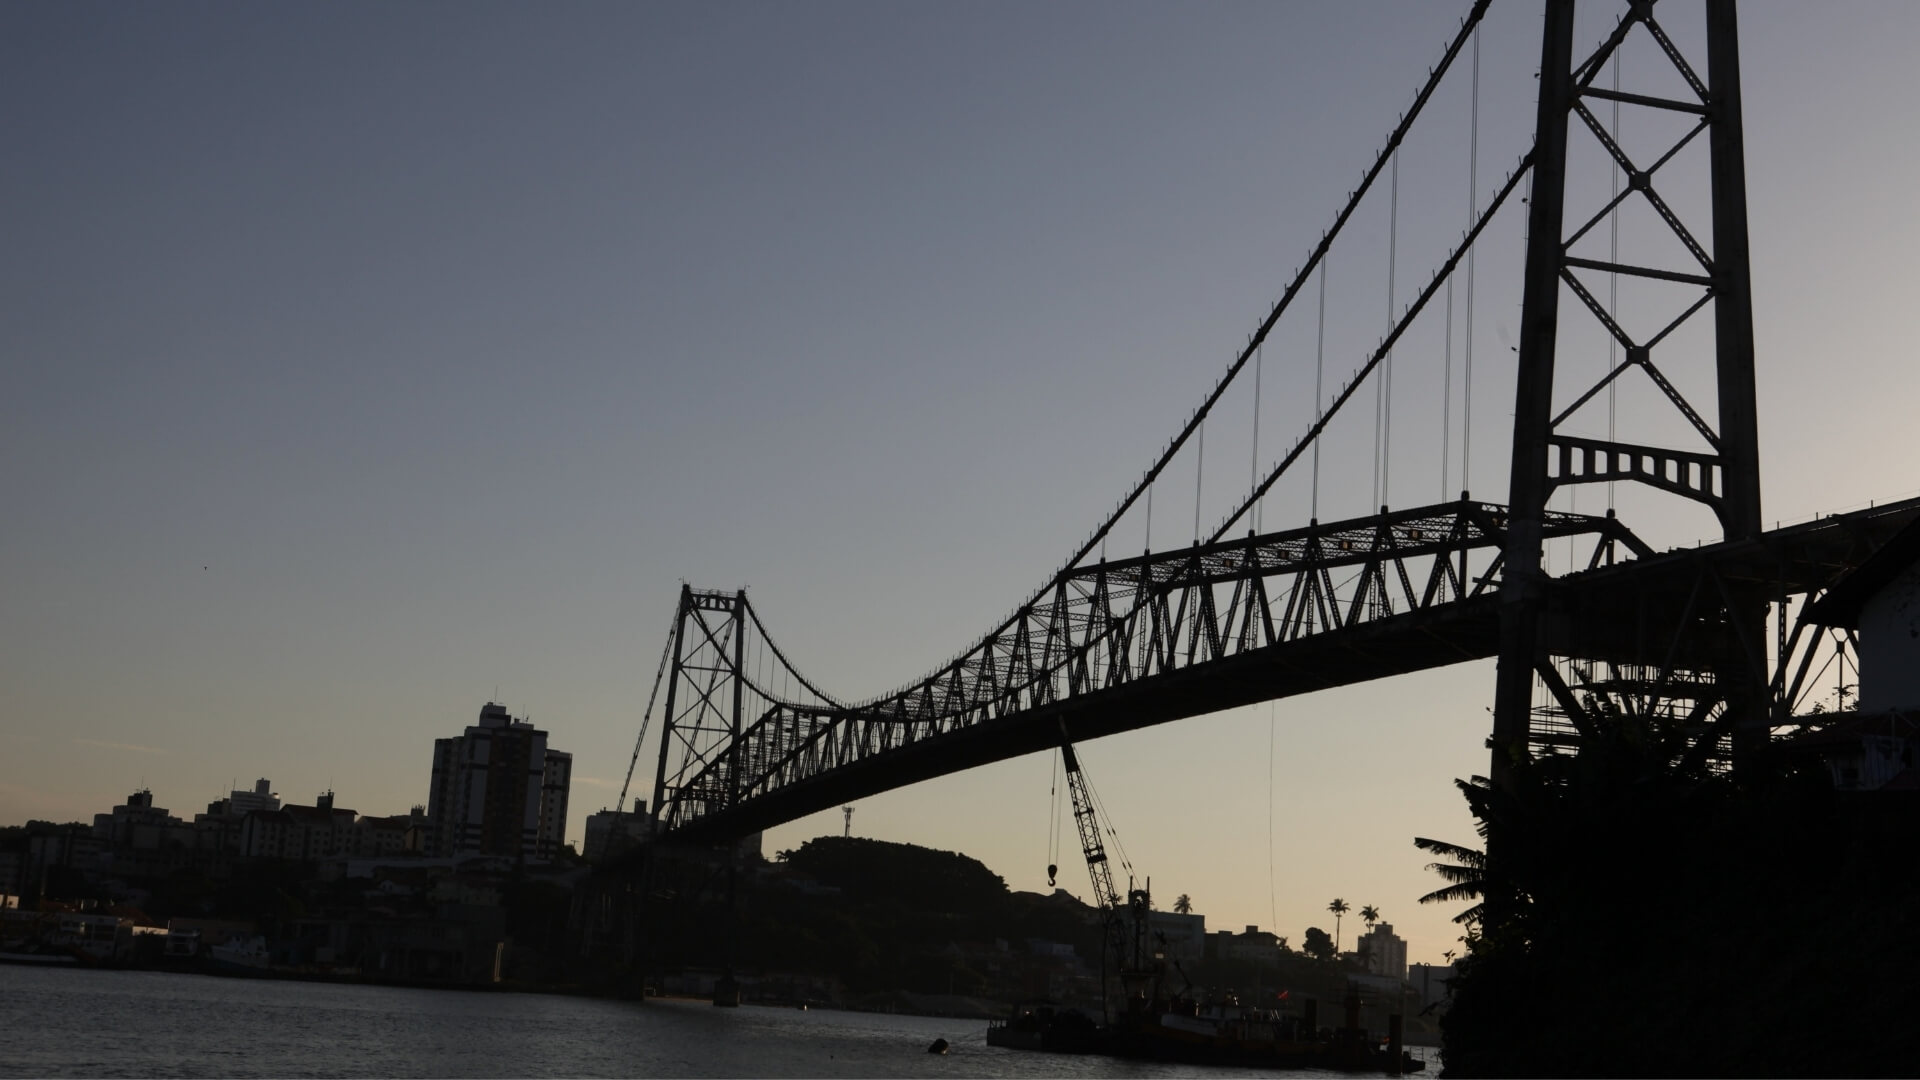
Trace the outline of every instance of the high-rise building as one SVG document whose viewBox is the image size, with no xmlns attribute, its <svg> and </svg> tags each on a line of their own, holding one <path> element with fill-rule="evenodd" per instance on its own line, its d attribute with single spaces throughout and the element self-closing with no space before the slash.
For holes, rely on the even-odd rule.
<svg viewBox="0 0 1920 1080">
<path fill-rule="evenodd" d="M 1381 922 L 1373 926 L 1361 939 L 1367 959 L 1368 970 L 1374 974 L 1404 980 L 1407 975 L 1407 951 L 1406 942 L 1394 934 L 1392 924 Z"/>
<path fill-rule="evenodd" d="M 439 855 L 484 854 L 518 857 L 533 861 L 550 861 L 563 848 L 572 755 L 547 748 L 548 734 L 525 720 L 512 719 L 505 706 L 490 701 L 481 709 L 477 725 L 467 727 L 461 736 L 436 740 L 428 811 L 434 852 Z"/>
</svg>

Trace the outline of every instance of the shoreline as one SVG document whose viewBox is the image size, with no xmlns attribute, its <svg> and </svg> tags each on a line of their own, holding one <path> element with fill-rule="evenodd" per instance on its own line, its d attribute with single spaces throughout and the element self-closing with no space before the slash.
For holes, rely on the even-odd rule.
<svg viewBox="0 0 1920 1080">
<path fill-rule="evenodd" d="M 711 1004 L 711 996 L 673 992 L 626 992 L 574 984 L 541 984 L 510 981 L 466 983 L 381 978 L 353 975 L 277 970 L 253 972 L 219 971 L 183 966 L 34 961 L 0 957 L 0 967 L 19 966 L 42 970 L 108 973 L 144 973 L 201 977 L 237 981 L 299 982 L 331 985 L 476 993 L 521 993 L 642 1003 L 651 1000 L 665 1002 Z M 948 1012 L 866 1005 L 856 1003 L 759 1001 L 743 998 L 740 1007 L 803 1011 L 821 1010 L 874 1015 L 894 1015 L 989 1022 L 1010 1006 L 997 1005 L 993 1011 Z M 864 997 L 942 997 L 946 995 L 914 995 L 904 991 L 881 991 Z"/>
<path fill-rule="evenodd" d="M 584 998 L 645 1004 L 648 1000 L 679 1005 L 711 1005 L 712 997 L 681 992 L 621 993 L 577 985 L 529 984 L 509 982 L 466 984 L 381 979 L 313 973 L 268 971 L 257 975 L 162 966 L 63 964 L 32 963 L 8 959 L 0 961 L 0 966 L 21 965 L 47 970 L 180 975 L 242 981 L 302 982 L 344 986 L 479 993 L 507 993 Z M 954 1020 L 984 1024 L 1000 1018 L 1009 1006 L 996 1004 L 993 1010 L 978 1009 L 965 1012 L 875 1006 L 870 1001 L 880 997 L 900 999 L 942 997 L 946 995 L 917 995 L 902 991 L 882 991 L 864 996 L 869 1003 L 786 1002 L 743 1000 L 738 1007 L 790 1011 L 824 1011 L 863 1015 L 893 1015 L 927 1019 Z M 1440 1032 L 1407 1031 L 1402 1045 L 1439 1050 L 1444 1048 Z M 960 999 L 987 1005 L 986 999 Z"/>
</svg>

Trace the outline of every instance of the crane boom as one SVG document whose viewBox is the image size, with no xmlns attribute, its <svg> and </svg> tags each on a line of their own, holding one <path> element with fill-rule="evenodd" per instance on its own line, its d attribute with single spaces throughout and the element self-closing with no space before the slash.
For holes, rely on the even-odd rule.
<svg viewBox="0 0 1920 1080">
<path fill-rule="evenodd" d="M 1149 944 L 1150 888 L 1136 888 L 1130 875 L 1124 902 L 1116 887 L 1102 837 L 1103 828 L 1090 787 L 1063 723 L 1061 749 L 1075 821 L 1105 931 L 1104 955 L 1111 955 L 1114 970 L 1125 985 L 1129 1010 L 1143 1008 L 1151 996 L 1161 969 L 1160 957 Z M 1103 1009 L 1105 994 L 1103 977 Z"/>
<path fill-rule="evenodd" d="M 1091 878 L 1097 906 L 1109 913 L 1120 911 L 1121 901 L 1113 883 L 1112 873 L 1101 836 L 1101 827 L 1086 780 L 1071 743 L 1063 739 L 1062 747 L 1067 781 L 1078 833 Z"/>
</svg>

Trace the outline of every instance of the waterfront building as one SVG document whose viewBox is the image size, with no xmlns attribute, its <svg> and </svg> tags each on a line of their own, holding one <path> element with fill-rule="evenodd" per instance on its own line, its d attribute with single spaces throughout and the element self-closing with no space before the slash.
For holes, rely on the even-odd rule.
<svg viewBox="0 0 1920 1080">
<path fill-rule="evenodd" d="M 155 807 L 150 790 L 143 788 L 129 795 L 125 803 L 114 807 L 112 812 L 94 815 L 93 834 L 110 848 L 140 851 L 157 851 L 165 849 L 193 849 L 194 843 L 192 827 L 163 808 Z"/>
<path fill-rule="evenodd" d="M 227 800 L 221 799 L 209 804 L 207 812 L 194 815 L 195 851 L 206 861 L 215 862 L 222 856 L 238 856 L 241 852 L 241 834 L 246 815 L 229 812 Z"/>
<path fill-rule="evenodd" d="M 1368 971 L 1373 974 L 1404 981 L 1407 974 L 1407 951 L 1405 941 L 1394 935 L 1391 923 L 1379 922 L 1360 938 L 1358 950 L 1366 956 Z"/>
<path fill-rule="evenodd" d="M 604 809 L 588 816 L 585 821 L 582 855 L 589 861 L 597 861 L 647 841 L 651 837 L 653 822 L 647 814 L 645 799 L 635 798 L 632 812 Z"/>
<path fill-rule="evenodd" d="M 1214 951 L 1217 958 L 1222 960 L 1270 963 L 1277 960 L 1279 953 L 1279 937 L 1273 933 L 1260 930 L 1257 926 L 1247 925 L 1242 933 L 1238 934 L 1222 930 L 1214 934 Z"/>
<path fill-rule="evenodd" d="M 436 739 L 428 811 L 434 855 L 483 854 L 513 856 L 533 861 L 550 861 L 563 848 L 572 755 L 548 747 L 548 733 L 533 726 L 530 721 L 512 719 L 505 706 L 490 701 L 481 709 L 477 723 L 456 737 Z"/>
<path fill-rule="evenodd" d="M 1410 964 L 1407 980 L 1412 989 L 1419 997 L 1422 1010 L 1435 1006 L 1449 999 L 1451 994 L 1449 982 L 1457 972 L 1452 962 L 1444 965 L 1426 964 Z"/>
<path fill-rule="evenodd" d="M 1148 916 L 1149 929 L 1157 942 L 1164 938 L 1166 960 L 1190 964 L 1200 961 L 1204 956 L 1206 948 L 1206 934 L 1204 916 L 1199 914 L 1153 911 Z"/>
<path fill-rule="evenodd" d="M 313 806 L 287 804 L 275 810 L 256 810 L 246 814 L 241 827 L 240 854 L 251 858 L 272 858 L 305 861 L 347 856 L 357 853 L 356 814 L 353 810 L 333 807 L 334 793 L 330 790 L 320 795 Z"/>
<path fill-rule="evenodd" d="M 359 836 L 354 850 L 358 856 L 422 855 L 426 852 L 431 832 L 431 824 L 424 805 L 415 805 L 409 814 L 384 817 L 363 816 L 358 823 Z"/>
<path fill-rule="evenodd" d="M 570 785 L 571 754 L 546 748 L 543 754 L 543 765 L 538 806 L 538 815 L 535 859 L 550 860 L 558 856 L 564 844 Z"/>
<path fill-rule="evenodd" d="M 282 805 L 277 793 L 271 792 L 270 780 L 260 777 L 251 791 L 234 789 L 226 800 L 226 812 L 242 816 L 253 810 L 278 810 Z"/>
<path fill-rule="evenodd" d="M 72 885 L 74 874 L 85 875 L 97 872 L 110 850 L 106 840 L 96 835 L 91 827 L 78 822 L 63 824 L 30 821 L 27 825 L 26 850 L 21 885 L 21 895 L 36 896 L 45 895 L 50 882 L 63 880 Z"/>
</svg>

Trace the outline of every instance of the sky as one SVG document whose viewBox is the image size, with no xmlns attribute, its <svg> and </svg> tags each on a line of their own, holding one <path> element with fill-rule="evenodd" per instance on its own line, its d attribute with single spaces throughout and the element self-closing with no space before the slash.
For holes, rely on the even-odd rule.
<svg viewBox="0 0 1920 1080">
<path fill-rule="evenodd" d="M 1050 575 L 1138 478 L 1247 340 L 1408 106 L 1467 4 L 1144 4 L 10 4 L 0 8 L 0 357 L 0 688 L 0 821 L 88 819 L 142 786 L 183 816 L 260 776 L 293 802 L 333 788 L 341 805 L 383 815 L 426 801 L 432 739 L 457 734 L 489 699 L 534 719 L 575 761 L 569 832 L 618 797 L 680 584 L 747 590 L 778 643 L 828 692 L 859 699 L 915 680 L 993 626 Z M 1916 493 L 1908 310 L 1917 242 L 1905 76 L 1920 9 L 1902 3 L 1749 4 L 1740 9 L 1765 517 L 1788 521 Z M 1299 940 L 1334 897 L 1381 907 L 1420 962 L 1454 946 L 1453 909 L 1415 903 L 1437 884 L 1412 836 L 1473 840 L 1453 779 L 1484 771 L 1493 668 L 1484 662 L 1272 703 L 1100 740 L 1081 750 L 1133 863 L 1163 901 L 1185 892 L 1213 929 L 1260 925 Z M 1402 150 L 1398 187 L 1383 179 L 1329 260 L 1324 346 L 1312 287 L 1262 350 L 1262 394 L 1240 383 L 1210 423 L 1206 450 L 1169 470 L 1153 525 L 1129 519 L 1113 543 L 1166 549 L 1220 519 L 1313 414 L 1316 355 L 1329 394 L 1382 335 L 1390 305 L 1404 308 L 1531 140 L 1538 6 L 1496 1 L 1481 34 L 1479 123 L 1463 58 Z M 1522 225 L 1517 198 L 1477 249 L 1473 383 L 1467 384 L 1464 280 L 1401 341 L 1390 399 L 1364 390 L 1328 437 L 1319 478 L 1322 519 L 1504 490 Z M 853 833 L 968 852 L 1021 889 L 1045 888 L 1052 759 L 1039 754 L 860 801 Z M 1662 545 L 1712 537 L 1698 510 L 1623 489 L 1620 516 Z M 1615 406 L 1621 436 L 1672 437 L 1672 422 L 1625 380 Z M 1662 367 L 1712 409 L 1701 339 L 1685 331 Z M 1595 209 L 1612 177 L 1580 135 L 1568 202 Z M 1288 478 L 1261 509 L 1269 529 L 1314 513 L 1305 474 Z M 1620 252 L 1663 257 L 1657 223 L 1622 212 Z M 1568 329 L 1562 371 L 1605 371 L 1605 344 Z M 769 832 L 769 853 L 843 827 L 831 811 Z M 1699 208 L 1700 146 L 1673 161 L 1674 205 Z M 1622 58 L 1622 88 L 1664 78 L 1645 42 Z M 1576 40 L 1590 49 L 1615 18 L 1613 4 L 1583 5 Z M 1661 6 L 1683 48 L 1700 41 L 1697 6 Z M 1672 302 L 1623 286 L 1619 307 L 1644 323 Z M 1622 141 L 1661 134 L 1663 120 L 1631 114 Z M 1373 416 L 1395 407 L 1381 476 Z M 650 797 L 651 739 L 633 793 Z M 1073 858 L 1060 883 L 1087 895 Z"/>
</svg>

